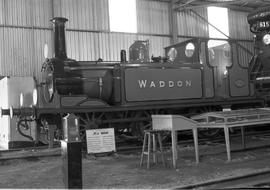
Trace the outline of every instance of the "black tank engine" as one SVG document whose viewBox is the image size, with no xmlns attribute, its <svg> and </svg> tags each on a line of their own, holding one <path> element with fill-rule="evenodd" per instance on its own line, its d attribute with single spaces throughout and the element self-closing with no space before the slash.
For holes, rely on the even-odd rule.
<svg viewBox="0 0 270 190">
<path fill-rule="evenodd" d="M 257 50 L 250 63 L 242 63 L 237 52 L 244 50 L 235 40 L 214 40 L 206 38 L 194 38 L 165 48 L 165 57 L 149 57 L 149 41 L 135 41 L 128 50 L 129 60 L 127 61 L 125 50 L 121 50 L 121 61 L 104 61 L 100 59 L 96 61 L 78 61 L 68 58 L 66 52 L 65 29 L 66 18 L 56 18 L 52 19 L 54 31 L 54 43 L 55 57 L 45 60 L 42 67 L 42 77 L 39 106 L 32 108 L 28 108 L 28 111 L 14 110 L 14 114 L 20 115 L 21 119 L 33 114 L 37 123 L 40 128 L 48 129 L 47 125 L 58 125 L 57 133 L 61 139 L 61 118 L 68 113 L 74 113 L 80 120 L 80 132 L 82 140 L 85 139 L 85 129 L 112 127 L 116 129 L 116 135 L 120 138 L 124 137 L 140 139 L 143 130 L 151 127 L 151 114 L 179 114 L 190 115 L 210 111 L 222 110 L 224 108 L 236 109 L 260 106 L 264 106 L 268 101 L 268 96 L 263 89 L 270 79 L 268 61 L 269 57 L 268 50 L 261 40 L 268 42 L 265 35 L 269 35 L 269 15 L 257 16 L 252 14 L 247 18 L 252 30 L 256 35 L 255 46 Z M 261 27 L 263 21 L 266 27 Z M 207 135 L 215 135 L 215 132 Z"/>
<path fill-rule="evenodd" d="M 51 59 L 47 59 L 42 68 L 43 76 L 45 106 L 50 106 L 51 102 L 58 103 L 59 107 L 68 106 L 66 99 L 74 98 L 73 104 L 78 98 L 78 102 L 83 102 L 85 106 L 88 100 L 96 99 L 109 105 L 123 105 L 127 106 L 149 105 L 175 104 L 175 102 L 196 102 L 200 103 L 207 102 L 215 102 L 220 101 L 221 104 L 227 105 L 231 105 L 233 101 L 239 100 L 238 104 L 245 103 L 246 98 L 248 103 L 255 94 L 254 89 L 249 81 L 248 67 L 244 68 L 234 54 L 238 48 L 237 44 L 232 41 L 221 41 L 216 45 L 211 45 L 212 40 L 200 39 L 193 39 L 165 48 L 166 58 L 160 59 L 156 62 L 150 61 L 149 56 L 148 42 L 137 41 L 130 47 L 129 56 L 131 61 L 127 62 L 125 57 L 121 62 L 87 61 L 77 61 L 67 58 L 66 52 L 65 33 L 64 25 L 67 19 L 63 18 L 53 18 L 55 41 L 55 57 Z M 52 101 L 58 98 L 62 101 Z"/>
</svg>

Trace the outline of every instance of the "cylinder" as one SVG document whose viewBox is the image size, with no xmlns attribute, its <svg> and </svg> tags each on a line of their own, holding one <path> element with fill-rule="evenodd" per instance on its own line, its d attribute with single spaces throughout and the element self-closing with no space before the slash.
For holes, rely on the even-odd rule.
<svg viewBox="0 0 270 190">
<path fill-rule="evenodd" d="M 126 51 L 125 50 L 121 50 L 120 55 L 121 60 L 120 58 L 121 62 L 126 62 Z"/>
<path fill-rule="evenodd" d="M 56 58 L 64 60 L 67 59 L 66 49 L 65 34 L 65 22 L 69 20 L 68 19 L 60 17 L 56 17 L 51 20 L 53 24 L 54 38 L 54 44 L 55 56 Z"/>
</svg>

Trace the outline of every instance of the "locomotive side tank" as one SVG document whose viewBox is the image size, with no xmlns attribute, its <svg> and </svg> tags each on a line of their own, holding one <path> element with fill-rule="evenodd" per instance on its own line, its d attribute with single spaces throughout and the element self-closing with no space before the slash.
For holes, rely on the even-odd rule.
<svg viewBox="0 0 270 190">
<path fill-rule="evenodd" d="M 179 68 L 169 68 L 165 69 L 155 68 L 142 68 L 138 69 L 125 69 L 125 81 L 126 101 L 137 101 L 170 100 L 202 98 L 202 82 L 201 80 L 202 74 L 200 69 L 188 68 L 183 69 Z"/>
</svg>

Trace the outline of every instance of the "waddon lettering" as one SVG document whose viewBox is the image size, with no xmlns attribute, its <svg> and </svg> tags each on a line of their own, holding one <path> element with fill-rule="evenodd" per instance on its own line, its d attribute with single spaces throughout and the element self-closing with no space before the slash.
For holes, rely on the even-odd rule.
<svg viewBox="0 0 270 190">
<path fill-rule="evenodd" d="M 190 80 L 180 81 L 182 80 L 174 81 L 170 81 L 172 80 L 166 81 L 161 81 L 163 80 L 156 81 L 140 80 L 138 80 L 139 88 L 162 88 L 167 87 L 171 88 L 178 87 L 178 88 L 185 87 L 191 87 L 192 85 L 192 81 Z"/>
</svg>

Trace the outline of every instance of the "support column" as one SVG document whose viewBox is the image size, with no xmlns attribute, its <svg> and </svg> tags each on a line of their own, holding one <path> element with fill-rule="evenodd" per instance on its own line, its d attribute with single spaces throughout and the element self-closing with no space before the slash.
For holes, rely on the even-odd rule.
<svg viewBox="0 0 270 190">
<path fill-rule="evenodd" d="M 79 139 L 79 120 L 74 114 L 70 114 L 63 118 L 64 140 L 61 141 L 62 166 L 63 180 L 64 185 L 65 189 L 82 189 L 82 162 L 81 147 L 81 143 Z"/>
<path fill-rule="evenodd" d="M 197 128 L 195 128 L 191 130 L 193 130 L 193 133 L 194 145 L 195 151 L 196 163 L 199 163 L 199 154 L 198 139 L 198 133 Z"/>
<path fill-rule="evenodd" d="M 178 159 L 177 150 L 177 131 L 173 130 L 171 131 L 172 145 L 172 153 L 173 167 L 176 168 L 177 168 L 177 157 Z"/>
<path fill-rule="evenodd" d="M 226 148 L 228 161 L 231 161 L 231 157 L 230 146 L 230 141 L 229 132 L 229 128 L 226 126 L 224 126 L 224 131 L 226 146 Z"/>
<path fill-rule="evenodd" d="M 174 8 L 175 0 L 171 0 L 170 4 L 169 5 L 169 19 L 170 29 L 170 33 L 172 37 L 171 38 L 171 42 L 170 40 L 171 45 L 174 44 L 178 43 L 178 28 L 177 15 L 177 11 L 174 10 Z"/>
</svg>

